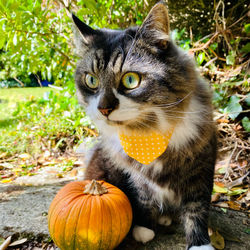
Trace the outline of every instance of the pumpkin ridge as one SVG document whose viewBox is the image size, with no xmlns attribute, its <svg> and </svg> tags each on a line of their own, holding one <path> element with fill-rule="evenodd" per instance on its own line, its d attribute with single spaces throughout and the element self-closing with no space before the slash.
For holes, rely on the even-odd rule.
<svg viewBox="0 0 250 250">
<path fill-rule="evenodd" d="M 64 239 L 64 245 L 67 246 L 67 242 L 65 242 L 66 239 L 65 234 L 66 236 L 67 225 L 69 220 L 71 220 L 71 216 L 72 218 L 71 213 L 73 210 L 77 208 L 81 200 L 77 199 L 76 199 L 74 204 L 73 205 L 71 204 L 70 207 L 69 211 L 67 211 L 67 217 L 65 221 L 64 222 L 64 235 L 63 233 Z M 74 245 L 72 249 L 75 249 L 75 239 L 74 240 Z M 80 210 L 79 208 L 78 215 L 75 217 L 79 216 L 80 212 Z M 71 203 L 75 201 L 72 200 L 69 204 Z M 75 224 L 77 224 L 77 219 L 76 222 Z M 75 236 L 73 237 L 75 238 Z"/>
<path fill-rule="evenodd" d="M 121 199 L 121 193 L 123 194 L 125 193 L 120 190 L 116 190 L 116 191 L 120 191 L 120 194 L 117 192 L 113 195 L 117 197 L 115 199 L 111 199 L 111 196 L 107 197 L 107 199 L 109 199 L 112 204 L 114 204 L 114 200 L 116 201 L 115 206 L 117 207 L 119 203 L 119 212 L 120 210 L 119 216 L 121 224 L 120 231 L 120 232 L 124 232 L 124 229 L 122 230 L 123 227 L 126 228 L 122 222 L 123 217 L 123 215 L 125 219 L 125 223 L 128 225 L 130 224 L 129 230 L 126 232 L 125 236 L 122 237 L 120 234 L 120 237 L 121 239 L 124 238 L 129 231 L 132 223 L 127 223 L 130 221 L 132 222 L 132 218 L 130 218 L 130 216 L 127 212 L 127 206 L 124 206 L 125 204 L 123 199 Z M 127 203 L 131 210 L 132 213 L 132 208 L 128 198 L 127 197 L 127 196 L 125 197 L 128 201 L 128 203 Z"/>
<path fill-rule="evenodd" d="M 102 204 L 103 206 L 102 201 L 102 197 L 98 196 L 96 196 L 96 200 L 98 200 L 99 206 L 99 210 L 101 214 L 101 223 L 100 221 L 101 227 L 100 226 L 101 230 L 100 239 L 99 246 L 97 247 L 101 248 L 103 241 L 103 219 L 104 213 L 103 215 Z"/>
<path fill-rule="evenodd" d="M 87 226 L 88 224 L 87 229 L 87 240 L 89 237 L 89 229 L 90 219 L 90 215 L 88 218 L 88 222 Z M 93 199 L 90 199 L 90 204 L 88 204 L 88 207 L 92 208 Z M 87 244 L 88 248 L 86 249 L 91 250 L 89 247 L 89 243 L 88 241 L 88 246 Z M 93 195 L 88 194 L 88 198 L 92 196 Z M 90 210 L 91 212 L 91 209 Z"/>
<path fill-rule="evenodd" d="M 107 211 L 109 211 L 109 217 L 111 221 L 110 226 L 111 224 L 110 232 L 111 230 L 110 234 L 112 235 L 112 231 L 113 233 L 112 228 L 112 213 L 110 209 L 109 203 L 107 203 L 108 198 L 108 197 L 109 196 L 105 197 L 105 201 L 106 203 L 104 203 L 104 205 Z M 106 245 L 108 246 L 107 249 L 110 249 L 110 245 L 112 245 L 112 237 L 110 237 L 109 244 Z"/>
<path fill-rule="evenodd" d="M 88 204 L 90 196 L 89 195 L 85 195 L 86 197 L 87 198 L 83 199 L 81 207 L 79 214 L 79 217 L 83 215 L 82 214 L 83 210 L 87 207 L 88 209 L 89 204 Z M 76 242 L 76 238 L 78 230 L 79 224 L 79 220 L 77 220 L 76 227 L 76 231 L 74 239 L 74 247 L 75 249 L 75 245 L 77 241 Z M 83 205 L 87 204 L 86 205 L 86 206 Z"/>
<path fill-rule="evenodd" d="M 50 206 L 52 210 L 50 213 L 48 220 L 49 222 L 52 217 L 53 219 L 54 214 L 55 214 L 59 213 L 57 212 L 58 208 L 60 211 L 61 204 L 67 201 L 68 199 L 69 201 L 67 203 L 67 207 L 76 197 L 80 196 L 80 195 L 72 197 L 69 196 L 71 195 L 66 196 L 61 199 L 59 199 L 59 197 L 62 195 L 58 195 L 58 202 L 57 199 L 53 200 L 52 204 Z M 54 230 L 53 231 L 54 233 Z"/>
<path fill-rule="evenodd" d="M 113 201 L 110 197 L 106 197 L 106 202 L 108 199 L 109 203 L 109 208 L 112 207 L 112 210 L 116 211 L 115 205 Z M 118 233 L 119 236 L 116 240 L 116 244 L 114 245 L 117 245 L 117 243 L 120 243 L 121 233 L 121 217 L 119 216 L 120 221 L 119 234 Z M 111 218 L 112 220 L 112 215 Z"/>
</svg>

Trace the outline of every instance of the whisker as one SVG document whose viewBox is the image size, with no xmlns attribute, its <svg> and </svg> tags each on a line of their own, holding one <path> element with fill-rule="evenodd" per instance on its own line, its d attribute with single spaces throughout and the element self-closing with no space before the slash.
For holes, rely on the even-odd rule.
<svg viewBox="0 0 250 250">
<path fill-rule="evenodd" d="M 175 106 L 182 102 L 184 100 L 194 92 L 192 91 L 191 90 L 188 94 L 181 99 L 175 102 L 170 103 L 166 104 L 158 104 L 155 106 L 164 107 Z"/>
</svg>

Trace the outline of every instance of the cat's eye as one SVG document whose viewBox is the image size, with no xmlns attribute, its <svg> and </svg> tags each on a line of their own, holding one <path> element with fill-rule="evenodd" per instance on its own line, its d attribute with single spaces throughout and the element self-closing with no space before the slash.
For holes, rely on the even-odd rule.
<svg viewBox="0 0 250 250">
<path fill-rule="evenodd" d="M 88 72 L 85 76 L 85 82 L 88 87 L 92 89 L 97 89 L 99 85 L 99 79 L 93 75 L 89 73 Z"/>
<path fill-rule="evenodd" d="M 129 89 L 133 89 L 139 86 L 140 82 L 140 77 L 137 73 L 133 72 L 128 72 L 130 73 L 126 73 L 122 78 L 122 84 L 123 84 L 125 88 Z"/>
</svg>

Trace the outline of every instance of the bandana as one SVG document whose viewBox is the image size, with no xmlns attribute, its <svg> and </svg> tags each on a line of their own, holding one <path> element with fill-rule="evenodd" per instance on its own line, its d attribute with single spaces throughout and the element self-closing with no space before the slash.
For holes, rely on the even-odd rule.
<svg viewBox="0 0 250 250">
<path fill-rule="evenodd" d="M 166 149 L 173 133 L 173 129 L 163 135 L 163 134 L 153 131 L 146 134 L 140 133 L 142 132 L 132 132 L 131 134 L 127 134 L 121 133 L 119 136 L 121 145 L 128 156 L 143 164 L 148 165 L 165 152 Z"/>
</svg>

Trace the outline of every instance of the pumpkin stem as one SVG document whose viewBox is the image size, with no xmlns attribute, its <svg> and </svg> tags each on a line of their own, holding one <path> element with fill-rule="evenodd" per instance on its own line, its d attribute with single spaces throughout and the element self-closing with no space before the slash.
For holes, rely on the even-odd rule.
<svg viewBox="0 0 250 250">
<path fill-rule="evenodd" d="M 86 194 L 97 195 L 101 195 L 108 192 L 107 188 L 103 186 L 98 182 L 95 180 L 93 180 L 85 186 L 85 189 L 83 193 Z"/>
</svg>

